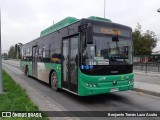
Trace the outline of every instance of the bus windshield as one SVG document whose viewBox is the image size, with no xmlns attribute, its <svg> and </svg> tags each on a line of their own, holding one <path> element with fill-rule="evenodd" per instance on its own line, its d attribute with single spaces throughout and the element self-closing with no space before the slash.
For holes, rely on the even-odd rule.
<svg viewBox="0 0 160 120">
<path fill-rule="evenodd" d="M 127 38 L 119 37 L 119 39 L 118 41 L 114 41 L 112 40 L 112 36 L 107 36 L 103 35 L 105 36 L 93 36 L 93 44 L 87 44 L 87 46 L 83 52 L 83 58 L 82 63 L 86 65 L 127 65 L 132 64 L 132 43 L 131 39 Z"/>
</svg>

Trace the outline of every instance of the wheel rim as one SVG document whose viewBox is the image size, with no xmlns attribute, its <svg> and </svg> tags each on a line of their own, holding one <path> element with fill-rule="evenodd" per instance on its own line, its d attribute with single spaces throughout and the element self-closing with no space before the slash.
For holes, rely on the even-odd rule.
<svg viewBox="0 0 160 120">
<path fill-rule="evenodd" d="M 51 81 L 52 89 L 56 90 L 57 88 L 57 82 L 58 84 L 57 80 L 57 76 L 55 72 L 53 72 L 51 77 Z"/>
</svg>

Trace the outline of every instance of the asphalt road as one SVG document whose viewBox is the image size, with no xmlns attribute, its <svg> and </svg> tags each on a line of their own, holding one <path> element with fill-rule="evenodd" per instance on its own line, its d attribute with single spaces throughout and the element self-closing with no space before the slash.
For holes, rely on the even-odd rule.
<svg viewBox="0 0 160 120">
<path fill-rule="evenodd" d="M 111 94 L 102 95 L 86 97 L 79 97 L 62 90 L 63 91 L 58 92 L 54 92 L 48 85 L 35 79 L 31 78 L 27 78 L 17 65 L 12 63 L 11 64 L 7 64 L 3 62 L 3 68 L 10 73 L 10 74 L 14 79 L 18 78 L 25 79 L 31 87 L 38 89 L 40 91 L 48 97 L 49 97 L 59 104 L 60 104 L 68 110 L 71 111 L 160 111 L 160 98 L 158 97 L 145 94 L 141 94 L 137 92 L 133 91 L 129 91 L 119 92 Z M 156 120 L 154 119 L 160 120 L 160 118 L 156 118 L 150 117 L 149 118 L 145 117 L 138 117 L 126 118 L 122 117 L 116 118 L 112 117 L 110 118 L 106 118 L 112 120 L 116 119 L 125 120 Z M 101 119 L 107 119 L 102 117 L 98 118 L 86 118 L 82 117 L 79 119 L 91 120 L 96 119 L 94 120 Z M 136 76 L 136 79 L 143 77 L 139 75 L 140 76 Z M 144 76 L 147 77 L 149 76 Z"/>
</svg>

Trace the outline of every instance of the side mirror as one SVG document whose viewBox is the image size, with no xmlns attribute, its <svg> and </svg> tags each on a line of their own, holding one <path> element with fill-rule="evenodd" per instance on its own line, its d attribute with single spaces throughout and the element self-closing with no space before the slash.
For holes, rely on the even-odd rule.
<svg viewBox="0 0 160 120">
<path fill-rule="evenodd" d="M 93 27 L 91 23 L 86 23 L 88 24 L 81 25 L 78 27 L 78 31 L 81 32 L 83 32 L 85 35 L 85 44 L 93 44 L 93 28 L 92 30 Z"/>
<path fill-rule="evenodd" d="M 86 39 L 87 44 L 93 44 L 93 35 L 92 30 L 87 30 L 87 34 Z"/>
<path fill-rule="evenodd" d="M 93 44 L 93 27 L 91 23 L 88 23 L 86 33 L 86 43 L 89 44 Z"/>
<path fill-rule="evenodd" d="M 118 36 L 114 36 L 113 38 L 112 36 L 112 41 L 116 42 L 120 40 L 119 39 Z"/>
</svg>

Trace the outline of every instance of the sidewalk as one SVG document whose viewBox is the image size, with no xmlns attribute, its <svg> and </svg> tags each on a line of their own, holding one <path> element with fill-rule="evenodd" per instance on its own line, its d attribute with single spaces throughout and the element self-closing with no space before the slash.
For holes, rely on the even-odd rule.
<svg viewBox="0 0 160 120">
<path fill-rule="evenodd" d="M 149 83 L 145 82 L 140 82 L 136 80 L 135 79 L 134 85 L 134 89 L 132 90 L 139 92 L 141 92 L 147 94 L 158 96 L 160 97 L 160 74 L 147 73 L 147 74 L 143 72 L 139 71 L 134 71 L 134 74 L 137 75 L 142 75 L 142 77 L 145 76 L 143 77 L 149 76 L 152 78 L 150 79 L 149 80 L 150 82 Z M 156 77 L 157 79 L 155 84 L 155 80 L 153 81 L 152 77 L 153 78 Z M 148 81 L 147 79 L 146 81 Z"/>
<path fill-rule="evenodd" d="M 52 113 L 48 111 L 68 111 L 68 110 L 55 101 L 49 97 L 47 96 L 39 90 L 30 85 L 31 84 L 27 82 L 27 79 L 31 79 L 29 78 L 24 79 L 20 76 L 18 76 L 11 71 L 13 70 L 10 70 L 9 66 L 6 66 L 4 63 L 7 63 L 7 61 L 3 61 L 3 69 L 15 80 L 15 82 L 19 84 L 26 92 L 29 97 L 33 102 L 34 103 L 39 107 L 39 110 L 45 112 L 46 110 L 46 114 L 50 114 Z M 71 117 L 47 117 L 51 120 L 79 120 L 79 118 L 78 117 L 74 117 L 74 119 Z M 16 69 L 19 68 L 19 63 L 13 62 L 12 62 L 8 65 L 14 65 L 12 66 L 18 67 L 13 69 L 15 69 L 15 71 L 19 70 L 18 71 L 21 75 L 22 71 L 20 70 Z M 66 114 L 62 114 L 62 116 L 66 116 Z"/>
</svg>

